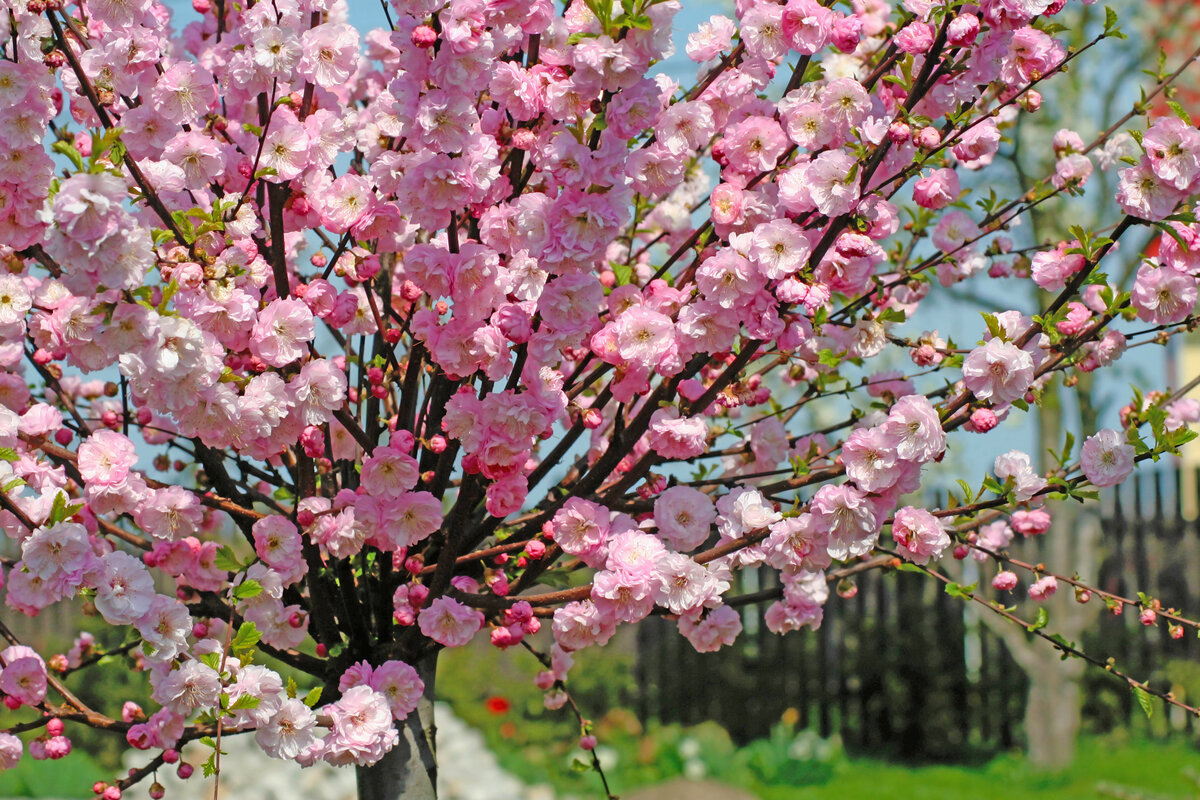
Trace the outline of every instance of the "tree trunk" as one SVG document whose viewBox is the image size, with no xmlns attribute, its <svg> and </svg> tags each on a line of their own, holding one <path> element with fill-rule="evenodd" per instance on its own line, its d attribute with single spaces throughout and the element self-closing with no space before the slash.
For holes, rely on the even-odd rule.
<svg viewBox="0 0 1200 800">
<path fill-rule="evenodd" d="M 425 690 L 416 710 L 397 724 L 400 742 L 382 759 L 373 766 L 356 768 L 359 800 L 437 800 L 437 771 L 434 710 L 433 703 L 437 655 L 436 651 L 415 666 L 424 684 Z"/>
<path fill-rule="evenodd" d="M 1028 758 L 1032 765 L 1040 769 L 1058 770 L 1069 766 L 1074 758 L 1076 741 L 1081 724 L 1081 679 L 1084 663 L 1077 660 L 1061 661 L 1057 652 L 1047 647 L 1033 654 L 1034 665 L 1026 671 L 1030 682 L 1025 714 L 1025 728 Z"/>
</svg>

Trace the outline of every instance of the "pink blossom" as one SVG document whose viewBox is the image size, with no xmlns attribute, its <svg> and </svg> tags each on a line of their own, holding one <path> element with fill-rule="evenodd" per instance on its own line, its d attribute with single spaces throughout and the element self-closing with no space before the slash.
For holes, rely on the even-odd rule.
<svg viewBox="0 0 1200 800">
<path fill-rule="evenodd" d="M 1032 384 L 1034 365 L 1031 355 L 1008 342 L 993 337 L 985 345 L 975 349 L 967 356 L 963 366 L 963 379 L 968 389 L 980 399 L 1008 402 L 1021 398 Z"/>
<path fill-rule="evenodd" d="M 457 647 L 466 644 L 482 626 L 484 621 L 483 614 L 451 598 L 443 596 L 433 600 L 418 614 L 418 624 L 422 634 L 447 647 Z"/>
<path fill-rule="evenodd" d="M 1028 590 L 1029 599 L 1039 602 L 1047 600 L 1056 592 L 1058 586 L 1056 577 L 1047 575 L 1040 578 L 1031 585 Z"/>
<path fill-rule="evenodd" d="M 1013 571 L 1004 570 L 997 573 L 992 580 L 992 586 L 997 591 L 1007 592 L 1012 590 L 1018 585 L 1018 576 Z"/>
<path fill-rule="evenodd" d="M 1135 450 L 1132 445 L 1126 443 L 1124 436 L 1117 430 L 1103 429 L 1085 440 L 1081 450 L 1081 467 L 1085 476 L 1093 485 L 1103 488 L 1121 484 L 1133 471 Z"/>
<path fill-rule="evenodd" d="M 681 615 L 678 623 L 680 631 L 689 641 L 697 652 L 714 652 L 725 646 L 733 644 L 743 628 L 741 618 L 735 609 L 723 605 L 713 609 L 706 614 L 698 618 L 692 615 Z"/>
<path fill-rule="evenodd" d="M 935 170 L 929 175 L 916 181 L 913 191 L 914 201 L 921 207 L 934 210 L 943 208 L 956 200 L 960 192 L 959 180 L 956 173 L 949 169 Z"/>
<path fill-rule="evenodd" d="M 424 692 L 425 685 L 414 668 L 402 661 L 388 660 L 375 669 L 369 681 L 370 687 L 387 698 L 393 719 L 402 720 L 416 708 Z"/>
<path fill-rule="evenodd" d="M 892 526 L 892 534 L 901 555 L 917 564 L 927 564 L 930 559 L 937 559 L 951 542 L 944 523 L 927 510 L 908 506 L 898 510 L 895 514 Z"/>
<path fill-rule="evenodd" d="M 658 535 L 675 549 L 684 552 L 692 550 L 701 545 L 709 537 L 712 523 L 716 516 L 712 501 L 706 494 L 688 486 L 673 486 L 657 496 L 654 507 L 654 518 Z"/>
<path fill-rule="evenodd" d="M 828 531 L 829 539 L 829 553 L 833 558 L 841 560 L 868 553 L 873 548 L 879 532 L 879 524 L 874 509 L 865 494 L 850 485 L 827 485 L 818 490 L 809 506 L 815 524 Z"/>
<path fill-rule="evenodd" d="M 997 477 L 1003 482 L 1012 480 L 1015 499 L 1019 502 L 1024 502 L 1030 500 L 1049 484 L 1033 469 L 1031 460 L 1028 454 L 1015 450 L 1011 450 L 997 457 L 994 463 L 994 471 Z"/>
<path fill-rule="evenodd" d="M 1166 266 L 1154 266 L 1148 262 L 1139 267 L 1132 290 L 1131 301 L 1141 320 L 1157 324 L 1171 324 L 1185 319 L 1194 309 L 1197 298 L 1197 284 L 1195 278 Z"/>
<path fill-rule="evenodd" d="M 323 708 L 332 721 L 331 731 L 324 741 L 323 754 L 324 759 L 335 766 L 353 765 L 368 766 L 377 762 L 397 744 L 399 736 L 394 726 L 388 698 L 369 686 L 355 686 L 347 691 L 337 702 Z"/>
</svg>

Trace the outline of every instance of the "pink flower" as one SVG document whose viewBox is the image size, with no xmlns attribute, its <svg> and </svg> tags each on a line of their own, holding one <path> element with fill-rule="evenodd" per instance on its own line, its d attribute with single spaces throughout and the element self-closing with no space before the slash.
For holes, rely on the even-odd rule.
<svg viewBox="0 0 1200 800">
<path fill-rule="evenodd" d="M 155 687 L 154 697 L 173 712 L 185 717 L 195 710 L 216 708 L 222 687 L 221 681 L 216 671 L 199 661 L 188 659 L 179 668 L 166 673 L 158 682 Z"/>
<path fill-rule="evenodd" d="M 154 109 L 173 124 L 190 124 L 195 122 L 212 107 L 217 98 L 216 86 L 211 76 L 195 63 L 184 61 L 178 61 L 169 65 L 159 77 L 151 94 Z"/>
<path fill-rule="evenodd" d="M 556 610 L 554 614 L 552 627 L 555 643 L 565 651 L 572 651 L 595 645 L 603 646 L 615 632 L 615 619 L 601 613 L 597 606 L 590 600 L 572 602 Z"/>
<path fill-rule="evenodd" d="M 914 201 L 923 208 L 937 210 L 945 207 L 956 200 L 961 190 L 957 174 L 952 169 L 939 169 L 934 171 L 929 175 L 918 180 L 914 185 L 913 193 Z"/>
<path fill-rule="evenodd" d="M 59 229 L 70 239 L 87 244 L 97 244 L 116 230 L 121 212 L 120 206 L 126 195 L 126 187 L 121 179 L 109 173 L 77 173 L 63 182 L 53 201 L 52 210 L 53 218 Z"/>
<path fill-rule="evenodd" d="M 682 614 L 697 610 L 716 597 L 719 583 L 709 570 L 686 555 L 675 553 L 665 553 L 656 561 L 653 591 L 655 603 L 676 614 Z"/>
<path fill-rule="evenodd" d="M 689 34 L 685 50 L 689 58 L 698 63 L 709 61 L 732 46 L 732 38 L 737 30 L 735 22 L 724 15 L 713 15 L 707 21 L 700 24 L 696 32 Z"/>
<path fill-rule="evenodd" d="M 1144 157 L 1138 165 L 1121 170 L 1116 197 L 1124 213 L 1143 219 L 1153 221 L 1161 220 L 1172 214 L 1176 206 L 1186 197 L 1186 193 L 1175 188 L 1173 184 L 1162 179 L 1155 174 L 1148 159 Z"/>
<path fill-rule="evenodd" d="M 123 551 L 115 551 L 104 556 L 97 580 L 95 603 L 97 609 L 108 623 L 115 625 L 132 624 L 149 610 L 155 594 L 153 580 L 143 563 Z"/>
<path fill-rule="evenodd" d="M 300 58 L 296 67 L 297 73 L 322 88 L 332 88 L 345 83 L 356 70 L 359 56 L 359 34 L 353 27 L 344 23 L 325 23 L 305 31 L 300 38 Z"/>
<path fill-rule="evenodd" d="M 415 487 L 418 477 L 418 465 L 413 457 L 393 447 L 379 447 L 363 460 L 361 475 L 362 486 L 372 495 L 389 498 L 398 498 Z"/>
<path fill-rule="evenodd" d="M 680 418 L 678 410 L 672 407 L 655 411 L 651 418 L 648 434 L 649 443 L 652 450 L 664 458 L 677 459 L 684 459 L 703 454 L 707 448 L 708 425 L 703 418 L 699 416 Z"/>
<path fill-rule="evenodd" d="M 23 746 L 21 740 L 13 734 L 7 733 L 0 733 L 0 769 L 6 770 L 15 767 L 19 762 L 23 752 Z"/>
<path fill-rule="evenodd" d="M 897 457 L 904 460 L 924 463 L 937 458 L 945 449 L 946 438 L 938 412 L 924 395 L 910 394 L 900 398 L 892 407 L 883 429 L 893 444 Z"/>
<path fill-rule="evenodd" d="M 293 759 L 317 741 L 313 731 L 317 722 L 316 714 L 300 700 L 292 698 L 284 700 L 266 725 L 259 726 L 255 733 L 255 741 L 270 757 L 282 759 Z"/>
<path fill-rule="evenodd" d="M 749 174 L 769 171 L 774 168 L 779 158 L 787 148 L 788 140 L 778 123 L 770 117 L 752 116 L 726 129 L 722 150 L 729 161 L 729 167 L 738 172 Z"/>
<path fill-rule="evenodd" d="M 859 428 L 851 432 L 843 446 L 842 457 L 848 477 L 861 489 L 868 492 L 879 492 L 892 486 L 900 477 L 902 469 L 899 463 L 894 440 L 888 435 L 883 426 L 872 428 Z"/>
<path fill-rule="evenodd" d="M 992 585 L 995 590 L 1005 592 L 1013 590 L 1018 585 L 1018 576 L 1013 571 L 1004 570 L 997 573 L 992 580 Z"/>
<path fill-rule="evenodd" d="M 416 708 L 425 690 L 424 684 L 415 669 L 406 663 L 394 660 L 388 660 L 375 669 L 369 681 L 370 687 L 387 698 L 393 719 L 402 720 Z"/>
<path fill-rule="evenodd" d="M 483 625 L 484 618 L 482 613 L 448 597 L 443 596 L 435 599 L 420 611 L 418 618 L 418 624 L 422 634 L 446 647 L 458 647 L 466 644 Z"/>
<path fill-rule="evenodd" d="M 1051 525 L 1051 515 L 1044 509 L 1033 509 L 1031 510 L 1019 510 L 1012 513 L 1010 522 L 1012 527 L 1024 536 L 1039 535 L 1046 533 Z"/>
<path fill-rule="evenodd" d="M 1049 484 L 1033 468 L 1029 455 L 1018 450 L 1012 450 L 997 457 L 994 463 L 994 473 L 1001 482 L 1005 482 L 1012 478 L 1015 499 L 1019 502 L 1025 502 L 1031 499 Z"/>
<path fill-rule="evenodd" d="M 792 567 L 815 572 L 831 566 L 828 531 L 817 524 L 812 514 L 802 513 L 797 516 L 784 518 L 770 525 L 770 534 L 763 547 L 767 563 L 782 571 Z"/>
<path fill-rule="evenodd" d="M 550 523 L 553 531 L 554 539 L 564 551 L 572 555 L 582 555 L 595 552 L 606 542 L 610 529 L 610 512 L 604 507 L 581 498 L 572 497 L 556 512 Z"/>
<path fill-rule="evenodd" d="M 1094 485 L 1101 488 L 1115 486 L 1124 481 L 1133 471 L 1135 451 L 1133 446 L 1127 443 L 1121 433 L 1115 430 L 1104 429 L 1086 439 L 1081 449 L 1081 468 L 1086 478 Z"/>
<path fill-rule="evenodd" d="M 1044 576 L 1032 584 L 1028 590 L 1029 599 L 1039 602 L 1047 600 L 1056 592 L 1058 585 L 1055 576 Z"/>
<path fill-rule="evenodd" d="M 1188 274 L 1179 272 L 1167 266 L 1156 266 L 1145 262 L 1138 270 L 1131 295 L 1131 303 L 1137 310 L 1139 319 L 1156 324 L 1170 324 L 1184 320 L 1194 309 L 1197 298 L 1197 283 L 1195 278 Z"/>
<path fill-rule="evenodd" d="M 656 498 L 654 508 L 654 519 L 659 537 L 676 550 L 686 552 L 701 546 L 710 535 L 712 523 L 716 515 L 711 498 L 699 490 L 685 486 L 675 486 L 666 490 Z"/>
<path fill-rule="evenodd" d="M 368 686 L 355 686 L 347 691 L 337 702 L 323 708 L 332 721 L 332 730 L 324 741 L 323 754 L 324 759 L 335 766 L 349 765 L 368 766 L 377 762 L 397 744 L 399 736 L 393 724 L 393 719 L 387 697 Z"/>
<path fill-rule="evenodd" d="M 692 615 L 684 615 L 679 618 L 678 626 L 680 631 L 689 641 L 698 653 L 714 652 L 725 646 L 733 644 L 743 627 L 741 617 L 735 609 L 721 605 L 699 618 Z"/>
<path fill-rule="evenodd" d="M 965 385 L 977 398 L 999 402 L 1011 402 L 1022 397 L 1033 382 L 1034 363 L 1031 356 L 1011 343 L 993 337 L 984 345 L 975 349 L 967 356 L 963 366 L 963 377 Z"/>
<path fill-rule="evenodd" d="M 892 535 L 902 556 L 917 564 L 927 564 L 930 559 L 937 559 L 950 543 L 944 523 L 927 510 L 908 506 L 898 510 L 895 514 L 892 526 Z"/>
<path fill-rule="evenodd" d="M 1200 177 L 1200 131 L 1179 119 L 1169 115 L 1159 119 L 1145 132 L 1142 142 L 1152 171 L 1159 178 L 1179 191 L 1191 191 Z"/>
<path fill-rule="evenodd" d="M 827 484 L 817 491 L 810 505 L 810 510 L 815 524 L 829 532 L 829 553 L 833 558 L 841 560 L 866 554 L 873 548 L 878 535 L 879 525 L 874 509 L 865 494 L 848 484 L 834 485 Z"/>
<path fill-rule="evenodd" d="M 0 691 L 26 705 L 37 705 L 45 699 L 47 690 L 46 667 L 41 658 L 35 654 L 31 655 L 20 655 L 10 652 L 12 648 L 5 650 L 5 665 L 0 673 Z"/>
<path fill-rule="evenodd" d="M 917 21 L 908 24 L 896 34 L 894 39 L 897 49 L 904 53 L 917 54 L 927 52 L 933 44 L 934 38 L 934 30 L 930 25 Z"/>
<path fill-rule="evenodd" d="M 779 521 L 781 517 L 772 504 L 756 489 L 740 487 L 721 497 L 717 504 L 718 515 L 717 526 L 722 538 L 728 540 L 737 539 L 747 534 L 760 531 Z"/>
<path fill-rule="evenodd" d="M 826 46 L 832 33 L 833 24 L 838 15 L 815 0 L 790 0 L 784 7 L 782 21 L 784 34 L 792 48 L 802 55 L 813 55 Z"/>
</svg>

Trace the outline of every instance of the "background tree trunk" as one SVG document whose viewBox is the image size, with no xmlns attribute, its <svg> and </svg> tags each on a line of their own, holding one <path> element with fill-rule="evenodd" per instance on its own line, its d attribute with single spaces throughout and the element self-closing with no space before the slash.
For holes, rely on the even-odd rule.
<svg viewBox="0 0 1200 800">
<path fill-rule="evenodd" d="M 435 741 L 434 695 L 437 655 L 436 651 L 415 665 L 426 689 L 416 710 L 398 724 L 399 742 L 383 759 L 371 766 L 356 768 L 359 800 L 437 800 L 437 767 Z"/>
</svg>

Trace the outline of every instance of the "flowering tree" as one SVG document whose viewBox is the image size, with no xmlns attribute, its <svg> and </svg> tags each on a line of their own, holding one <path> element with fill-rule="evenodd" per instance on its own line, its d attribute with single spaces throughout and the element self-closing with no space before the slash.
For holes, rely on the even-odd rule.
<svg viewBox="0 0 1200 800">
<path fill-rule="evenodd" d="M 700 651 L 732 644 L 740 630 L 739 604 L 770 601 L 767 623 L 778 634 L 820 623 L 829 583 L 867 569 L 920 569 L 960 596 L 1029 629 L 1065 654 L 1105 664 L 999 600 L 1026 575 L 1032 600 L 1048 598 L 1063 581 L 1180 635 L 1192 622 L 1148 597 L 1122 598 L 1091 589 L 1065 565 L 1026 564 L 1007 555 L 1011 539 L 1050 531 L 1047 498 L 1086 499 L 1189 440 L 1200 406 L 1175 390 L 1138 393 L 1110 428 L 1069 437 L 1048 473 L 1014 450 L 936 510 L 904 503 L 957 430 L 968 440 L 1019 420 L 1048 390 L 1191 326 L 1200 272 L 1200 229 L 1184 205 L 1200 184 L 1200 131 L 1173 113 L 1121 135 L 1141 105 L 1090 143 L 1068 130 L 1053 137 L 1056 171 L 1011 201 L 987 190 L 986 171 L 1018 116 L 1038 111 L 1040 85 L 1119 32 L 1112 16 L 1073 51 L 1053 38 L 1065 0 L 738 2 L 737 20 L 714 15 L 686 40 L 701 80 L 688 90 L 653 71 L 670 50 L 675 0 L 576 0 L 559 16 L 550 0 L 399 0 L 378 9 L 382 27 L 361 36 L 337 0 L 193 0 L 199 18 L 174 34 L 165 7 L 150 0 L 6 0 L 0 73 L 0 241 L 6 272 L 0 280 L 1 523 L 21 554 L 6 566 L 7 608 L 26 615 L 75 597 L 117 630 L 113 644 L 82 635 L 68 654 L 37 654 L 0 622 L 0 691 L 15 718 L 0 739 L 0 762 L 67 756 L 69 725 L 103 728 L 150 752 L 147 765 L 95 790 L 109 800 L 179 757 L 180 744 L 199 739 L 212 749 L 204 774 L 219 772 L 222 738 L 248 736 L 275 758 L 358 766 L 362 798 L 433 797 L 432 698 L 436 654 L 488 631 L 493 645 L 533 650 L 549 707 L 570 703 L 566 676 L 576 654 L 651 614 L 669 614 Z M 979 340 L 959 347 L 913 317 L 937 312 L 938 287 L 989 279 L 1034 283 L 1052 297 L 1038 315 L 984 314 Z M 1006 233 L 1033 209 L 1085 190 L 1093 169 L 1123 162 L 1110 226 L 1019 249 Z M 159 709 L 88 707 L 63 682 L 75 670 L 109 668 L 123 658 L 144 673 Z M 1138 225 L 1162 228 L 1164 245 L 1123 287 L 1100 263 Z M 934 562 L 947 552 L 1002 562 L 991 591 L 954 583 Z M 762 563 L 779 571 L 778 588 L 738 597 L 734 573 Z M 1148 704 L 1151 696 L 1197 711 L 1110 666 Z M 553 642 L 540 651 L 528 639 L 549 618 Z M 812 411 L 842 410 L 841 422 L 815 427 Z M 581 713 L 582 745 L 596 744 Z"/>
</svg>

